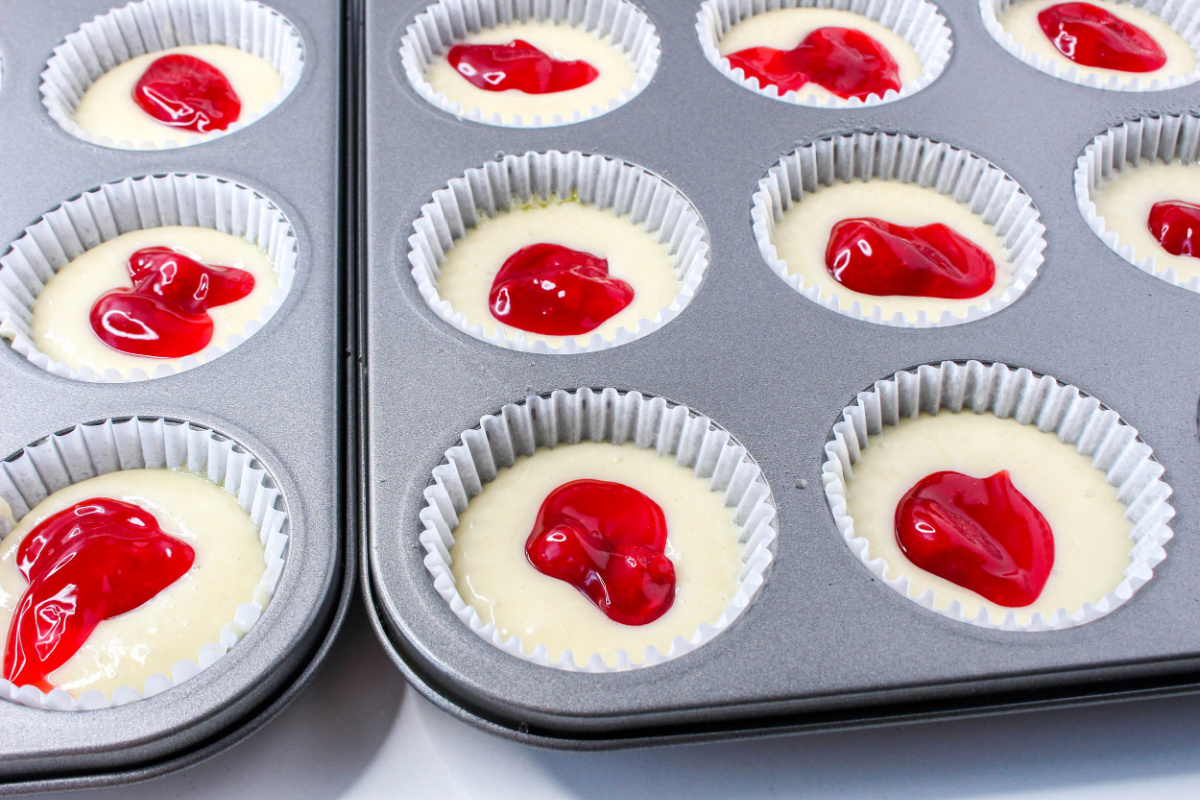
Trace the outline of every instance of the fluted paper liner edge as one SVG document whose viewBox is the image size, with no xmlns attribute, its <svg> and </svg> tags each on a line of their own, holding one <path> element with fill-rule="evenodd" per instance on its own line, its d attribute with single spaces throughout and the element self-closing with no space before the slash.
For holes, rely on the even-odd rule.
<svg viewBox="0 0 1200 800">
<path fill-rule="evenodd" d="M 1200 275 L 1183 280 L 1173 266 L 1160 271 L 1153 256 L 1137 259 L 1132 245 L 1122 244 L 1117 233 L 1107 229 L 1104 218 L 1099 215 L 1094 200 L 1099 191 L 1109 182 L 1123 172 L 1145 164 L 1178 162 L 1182 164 L 1195 164 L 1200 158 L 1200 117 L 1189 114 L 1149 117 L 1127 122 L 1110 129 L 1093 140 L 1079 157 L 1074 176 L 1075 195 L 1080 211 L 1088 225 L 1110 248 L 1135 267 L 1171 284 L 1195 292 L 1200 292 Z"/>
<path fill-rule="evenodd" d="M 1114 91 L 1158 91 L 1177 88 L 1200 80 L 1200 66 L 1186 74 L 1154 79 L 1147 83 L 1135 74 L 1123 79 L 1120 75 L 1111 75 L 1107 79 L 1093 72 L 1087 75 L 1088 67 L 1078 68 L 1074 66 L 1063 68 L 1057 61 L 1045 59 L 1037 53 L 1027 51 L 1024 45 L 1003 28 L 998 18 L 1018 0 L 979 0 L 979 7 L 984 26 L 991 36 L 1012 56 L 1040 71 L 1057 78 L 1080 85 Z M 1170 0 L 1143 0 L 1126 4 L 1142 8 L 1162 18 L 1185 39 L 1200 59 L 1200 27 L 1194 23 L 1200 16 L 1200 0 L 1183 0 L 1177 3 Z"/>
<path fill-rule="evenodd" d="M 230 351 L 261 329 L 280 309 L 294 281 L 298 245 L 291 223 L 277 205 L 255 190 L 223 178 L 191 174 L 172 174 L 132 178 L 94 188 L 65 202 L 28 227 L 0 259 L 0 336 L 31 363 L 60 377 L 93 382 L 138 381 L 162 377 L 194 368 Z M 204 227 L 239 237 L 265 250 L 278 278 L 278 286 L 255 320 L 248 322 L 242 332 L 221 345 L 213 344 L 175 365 L 146 358 L 148 370 L 134 369 L 127 375 L 113 368 L 100 373 L 86 367 L 76 369 L 41 352 L 35 344 L 31 325 L 33 308 L 38 294 L 55 273 L 85 251 L 127 232 L 174 225 Z"/>
<path fill-rule="evenodd" d="M 760 181 L 752 199 L 752 229 L 762 257 L 779 277 L 807 298 L 835 312 L 872 323 L 904 327 L 938 327 L 967 323 L 993 314 L 1016 301 L 1036 277 L 1043 261 L 1045 227 L 1030 196 L 999 167 L 960 147 L 922 137 L 880 132 L 861 132 L 836 135 L 811 142 L 784 156 Z M 1008 253 L 1013 281 L 1003 294 L 969 306 L 961 317 L 948 310 L 935 319 L 920 310 L 914 320 L 899 312 L 885 318 L 879 305 L 867 309 L 857 300 L 846 306 L 835 292 L 823 297 L 818 286 L 806 286 L 801 275 L 791 273 L 775 247 L 775 225 L 787 211 L 824 186 L 847 181 L 894 180 L 930 188 L 966 206 L 994 229 Z"/>
<path fill-rule="evenodd" d="M 1155 567 L 1166 558 L 1165 543 L 1174 536 L 1169 523 L 1176 513 L 1168 500 L 1173 491 L 1162 479 L 1164 468 L 1154 459 L 1152 450 L 1118 414 L 1075 387 L 1021 368 L 974 362 L 926 365 L 877 382 L 845 408 L 826 445 L 822 476 L 825 494 L 838 531 L 852 552 L 881 581 L 910 600 L 943 616 L 985 628 L 1027 632 L 1060 630 L 1091 622 L 1122 606 L 1153 576 Z M 933 589 L 912 597 L 905 569 L 917 569 L 909 565 L 896 565 L 888 579 L 889 563 L 870 554 L 868 540 L 857 536 L 846 503 L 847 483 L 870 438 L 903 419 L 938 413 L 990 413 L 1051 432 L 1086 456 L 1105 474 L 1107 483 L 1118 488 L 1118 500 L 1126 506 L 1126 517 L 1132 521 L 1130 559 L 1122 581 L 1102 598 L 1075 609 L 1060 609 L 1048 618 L 1037 612 L 1024 624 L 1017 619 L 1017 610 L 1007 609 L 997 624 L 988 611 L 1000 607 L 985 603 L 975 617 L 966 617 L 958 601 L 938 609 Z"/>
<path fill-rule="evenodd" d="M 949 62 L 953 44 L 951 30 L 936 5 L 928 0 L 880 0 L 876 2 L 855 0 L 704 0 L 697 14 L 696 30 L 704 57 L 726 78 L 762 96 L 802 106 L 842 109 L 877 105 L 897 101 L 924 89 L 940 76 Z M 793 90 L 780 94 L 778 87 L 772 84 L 762 86 L 756 77 L 747 78 L 742 68 L 735 68 L 719 53 L 719 42 L 734 25 L 748 17 L 774 10 L 809 7 L 858 13 L 898 34 L 913 48 L 922 65 L 922 74 L 896 91 L 889 89 L 884 95 L 872 94 L 865 99 L 832 97 L 821 100 L 815 95 Z"/>
<path fill-rule="evenodd" d="M 507 156 L 470 170 L 433 194 L 432 201 L 423 205 L 408 242 L 410 270 L 421 294 L 432 310 L 449 324 L 475 338 L 497 346 L 532 353 L 576 353 L 603 350 L 646 336 L 670 322 L 690 303 L 708 267 L 710 246 L 707 229 L 694 206 L 678 189 L 645 168 L 607 156 L 553 152 Z M 680 288 L 669 306 L 659 309 L 652 319 L 640 319 L 634 328 L 620 327 L 609 340 L 596 332 L 579 344 L 578 337 L 565 337 L 558 348 L 501 325 L 489 336 L 480 323 L 473 324 L 438 293 L 437 280 L 447 253 L 482 219 L 504 213 L 517 204 L 568 198 L 609 211 L 654 234 L 660 243 L 666 244 Z"/>
<path fill-rule="evenodd" d="M 294 25 L 277 11 L 254 0 L 138 0 L 94 18 L 69 35 L 53 51 L 41 75 L 40 91 L 43 105 L 52 119 L 71 136 L 104 147 L 128 150 L 174 149 L 208 142 L 249 126 L 281 104 L 299 83 L 305 60 L 303 43 Z M 259 109 L 221 131 L 165 143 L 118 141 L 89 132 L 75 122 L 74 113 L 86 90 L 104 73 L 134 57 L 181 46 L 220 43 L 266 59 L 279 73 L 284 84 L 276 96 Z"/>
<path fill-rule="evenodd" d="M 655 665 L 682 656 L 714 638 L 746 610 L 765 581 L 778 534 L 774 501 L 761 470 L 748 453 L 728 432 L 682 405 L 674 405 L 661 398 L 607 388 L 556 391 L 547 396 L 532 396 L 481 419 L 479 427 L 463 433 L 458 444 L 446 451 L 444 462 L 433 471 L 432 482 L 424 491 L 420 541 L 426 553 L 424 562 L 438 593 L 460 620 L 485 641 L 518 658 L 556 669 L 595 673 L 618 672 Z M 558 661 L 551 661 L 544 643 L 527 652 L 516 635 L 505 640 L 493 623 L 485 623 L 459 593 L 451 569 L 454 532 L 459 516 L 499 470 L 512 465 L 517 457 L 534 453 L 539 448 L 571 445 L 582 441 L 625 443 L 656 450 L 661 457 L 674 457 L 675 463 L 693 468 L 696 477 L 709 480 L 710 490 L 723 492 L 723 504 L 736 509 L 732 520 L 739 528 L 741 570 L 738 591 L 719 619 L 700 625 L 687 639 L 676 635 L 666 652 L 648 646 L 641 655 L 619 650 L 614 664 L 607 663 L 599 653 L 581 654 L 582 661 L 566 650 Z"/>
<path fill-rule="evenodd" d="M 234 619 L 222 627 L 219 640 L 200 647 L 195 661 L 185 660 L 173 664 L 171 676 L 156 674 L 147 679 L 141 692 L 131 687 L 117 687 L 110 697 L 97 690 L 84 691 L 77 699 L 61 688 L 44 693 L 34 686 L 19 686 L 0 678 L 0 699 L 47 710 L 91 710 L 133 702 L 163 692 L 211 666 L 226 654 L 260 618 L 274 593 L 284 567 L 288 547 L 287 512 L 280 507 L 281 494 L 256 458 L 235 442 L 203 426 L 173 420 L 139 417 L 80 424 L 24 448 L 15 456 L 0 463 L 0 498 L 12 508 L 16 522 L 52 493 L 67 486 L 119 470 L 149 468 L 183 469 L 204 476 L 234 496 L 259 530 L 259 538 L 264 547 L 264 574 L 247 601 L 238 606 Z"/>
<path fill-rule="evenodd" d="M 577 123 L 603 115 L 627 103 L 642 92 L 654 76 L 661 56 L 661 45 L 655 26 L 641 9 L 627 0 L 549 0 L 543 3 L 522 3 L 511 0 L 439 0 L 417 16 L 401 39 L 400 56 L 406 77 L 418 95 L 437 108 L 462 119 L 493 126 L 523 128 L 553 127 Z M 634 82 L 603 108 L 595 105 L 586 110 L 576 110 L 569 117 L 558 113 L 548 120 L 538 115 L 527 120 L 518 115 L 507 117 L 497 113 L 486 116 L 478 109 L 470 109 L 436 91 L 425 77 L 429 66 L 452 46 L 472 33 L 518 22 L 565 24 L 594 34 L 618 48 L 630 60 L 635 76 Z"/>
</svg>

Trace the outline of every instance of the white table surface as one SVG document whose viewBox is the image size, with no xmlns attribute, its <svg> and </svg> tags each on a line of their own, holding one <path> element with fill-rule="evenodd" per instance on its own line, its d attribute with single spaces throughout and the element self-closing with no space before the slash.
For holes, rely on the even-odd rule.
<svg viewBox="0 0 1200 800">
<path fill-rule="evenodd" d="M 281 716 L 243 743 L 196 767 L 147 783 L 107 790 L 38 797 L 78 800 L 132 800 L 178 798 L 326 799 L 469 798 L 576 798 L 658 800 L 669 797 L 749 799 L 787 797 L 878 798 L 1141 798 L 1200 798 L 1200 696 L 860 731 L 611 753 L 579 754 L 538 750 L 493 737 L 445 715 L 407 687 L 374 638 L 360 607 L 355 607 L 330 659 L 315 680 Z"/>
</svg>

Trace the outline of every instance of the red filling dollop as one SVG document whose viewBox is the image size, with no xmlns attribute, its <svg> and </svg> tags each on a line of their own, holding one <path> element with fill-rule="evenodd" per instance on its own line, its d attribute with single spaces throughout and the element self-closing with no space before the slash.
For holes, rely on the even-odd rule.
<svg viewBox="0 0 1200 800">
<path fill-rule="evenodd" d="M 1058 51 L 1070 60 L 1085 66 L 1138 73 L 1151 72 L 1163 67 L 1167 61 L 1167 54 L 1151 35 L 1139 27 L 1094 4 L 1081 2 L 1067 2 L 1046 8 L 1038 14 L 1039 25 Z"/>
<path fill-rule="evenodd" d="M 228 304 L 247 296 L 254 289 L 255 279 L 251 273 L 236 268 L 205 265 L 166 247 L 153 247 L 136 251 L 129 259 L 129 270 L 134 289 L 117 289 L 102 295 L 93 306 L 90 315 L 91 328 L 106 345 L 123 352 L 152 358 L 177 358 L 197 353 L 209 344 L 215 326 L 207 312 L 210 308 Z"/>
<path fill-rule="evenodd" d="M 612 620 L 627 625 L 643 625 L 658 619 L 671 608 L 675 595 L 675 568 L 664 552 L 668 532 L 661 507 L 643 493 L 622 484 L 597 480 L 577 480 L 559 486 L 544 500 L 525 547 L 528 560 L 540 573 L 570 583 Z"/>
<path fill-rule="evenodd" d="M 185 574 L 194 562 L 194 548 L 162 532 L 154 516 L 133 504 L 109 498 L 91 498 L 59 512 L 38 524 L 17 549 L 17 566 L 29 585 L 17 604 L 8 632 L 4 660 L 4 677 L 18 686 L 33 685 L 46 692 L 54 688 L 47 677 L 76 654 L 99 623 L 138 608 Z"/>
<path fill-rule="evenodd" d="M 141 77 L 133 89 L 133 99 L 142 110 L 165 125 L 203 133 L 226 129 L 239 119 L 241 102 L 226 76 L 214 66 L 196 57 L 182 54 L 171 54 L 155 59 Z"/>
<path fill-rule="evenodd" d="M 515 328 L 544 335 L 565 336 L 585 334 L 595 329 L 628 306 L 634 298 L 634 289 L 629 283 L 609 276 L 607 259 L 558 245 L 539 243 L 521 249 L 509 257 L 498 272 L 489 294 L 489 308 L 496 319 Z"/>
<path fill-rule="evenodd" d="M 452 67 L 467 80 L 478 88 L 489 91 L 502 91 L 513 89 L 529 94 L 549 94 L 575 89 L 591 83 L 599 76 L 599 71 L 585 60 L 556 60 L 526 41 L 518 39 L 505 44 L 459 44 L 452 47 L 447 56 Z"/>
<path fill-rule="evenodd" d="M 1152 208 L 1148 220 L 1149 230 L 1162 247 L 1174 255 L 1200 258 L 1200 205 L 1175 200 L 1156 203 Z"/>
<path fill-rule="evenodd" d="M 839 97 L 864 99 L 872 95 L 882 96 L 889 90 L 900 91 L 899 68 L 893 57 L 881 43 L 860 30 L 835 27 L 825 27 L 811 31 L 797 47 L 786 51 L 768 47 L 754 47 L 735 52 L 727 57 L 733 68 L 741 68 L 747 78 L 756 77 L 762 85 L 775 85 L 782 93 L 799 90 L 808 83 L 815 83 Z"/>
<path fill-rule="evenodd" d="M 1008 471 L 1002 471 L 982 480 L 958 472 L 944 471 L 926 476 L 907 492 L 895 511 L 896 538 L 904 554 L 918 567 L 972 591 L 1001 607 L 1028 607 L 1040 596 L 1054 562 L 1054 540 L 1051 528 L 1040 512 L 1012 483 Z"/>
<path fill-rule="evenodd" d="M 833 225 L 825 255 L 827 269 L 835 280 L 853 291 L 876 296 L 900 295 L 959 299 L 977 297 L 991 289 L 995 281 L 995 263 L 983 248 L 942 223 L 916 227 L 897 225 L 874 218 L 850 218 Z"/>
</svg>

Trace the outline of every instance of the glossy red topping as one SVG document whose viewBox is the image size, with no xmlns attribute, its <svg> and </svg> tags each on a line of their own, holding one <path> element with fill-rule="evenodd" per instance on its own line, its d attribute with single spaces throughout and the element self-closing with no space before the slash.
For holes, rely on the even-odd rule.
<svg viewBox="0 0 1200 800">
<path fill-rule="evenodd" d="M 875 296 L 896 295 L 962 299 L 980 296 L 992 288 L 995 280 L 995 263 L 986 251 L 948 226 L 940 223 L 918 227 L 910 227 L 888 223 L 875 218 L 853 218 L 840 221 L 832 228 L 826 251 L 826 267 L 833 278 L 853 291 Z"/>
<path fill-rule="evenodd" d="M 18 686 L 33 685 L 46 692 L 54 688 L 47 677 L 78 652 L 99 623 L 138 608 L 185 574 L 194 562 L 194 548 L 162 532 L 154 515 L 130 503 L 108 498 L 91 498 L 53 515 L 34 528 L 17 549 L 17 566 L 29 585 L 17 604 L 8 632 L 4 660 L 4 677 Z"/>
<path fill-rule="evenodd" d="M 578 589 L 613 621 L 628 625 L 643 625 L 658 619 L 671 608 L 675 595 L 675 570 L 672 562 L 664 553 L 668 531 L 662 509 L 644 494 L 623 484 L 596 480 L 576 480 L 557 487 L 543 502 L 533 529 L 526 542 L 526 554 L 531 564 L 543 574 L 567 582 Z"/>
<path fill-rule="evenodd" d="M 521 249 L 507 259 L 497 274 L 489 294 L 489 308 L 497 320 L 521 330 L 545 335 L 568 336 L 588 333 L 627 307 L 634 299 L 634 289 L 629 283 L 609 276 L 607 259 L 554 244 L 538 243 Z"/>
<path fill-rule="evenodd" d="M 90 315 L 91 328 L 106 345 L 123 352 L 152 358 L 172 358 L 188 356 L 204 349 L 212 338 L 214 326 L 207 309 L 231 303 L 248 295 L 254 289 L 255 279 L 251 273 L 231 267 L 208 266 L 166 247 L 152 247 L 137 251 L 129 258 L 129 270 L 134 289 L 117 289 L 102 295 L 93 306 Z"/>
<path fill-rule="evenodd" d="M 1148 226 L 1152 234 L 1164 249 L 1174 255 L 1200 258 L 1200 205 L 1175 200 L 1156 203 L 1152 208 L 1148 220 Z"/>
<path fill-rule="evenodd" d="M 505 44 L 459 44 L 452 47 L 447 57 L 452 67 L 467 80 L 478 88 L 489 91 L 502 91 L 513 89 L 529 94 L 547 94 L 575 89 L 589 84 L 599 76 L 599 71 L 585 60 L 564 61 L 553 58 L 528 42 L 518 39 Z"/>
<path fill-rule="evenodd" d="M 133 89 L 133 99 L 142 110 L 165 125 L 203 133 L 226 129 L 239 119 L 241 102 L 229 81 L 219 69 L 197 57 L 181 54 L 171 54 L 155 59 L 141 77 Z"/>
<path fill-rule="evenodd" d="M 900 91 L 899 66 L 886 48 L 871 36 L 859 30 L 836 27 L 825 27 L 811 31 L 795 49 L 785 51 L 767 47 L 754 47 L 735 52 L 727 57 L 733 68 L 741 68 L 747 78 L 756 77 L 763 86 L 770 84 L 778 87 L 781 93 L 799 90 L 808 83 L 815 83 L 839 97 L 865 99 L 872 95 L 883 96 L 889 89 Z"/>
<path fill-rule="evenodd" d="M 1051 528 L 1039 511 L 1012 483 L 1008 471 L 1002 471 L 982 480 L 956 472 L 947 471 L 930 474 L 909 490 L 895 510 L 896 537 L 903 552 L 917 566 L 976 593 L 999 606 L 1026 607 L 1038 599 L 1054 563 L 1054 540 Z"/>
<path fill-rule="evenodd" d="M 1048 7 L 1038 14 L 1039 25 L 1058 51 L 1070 60 L 1085 66 L 1139 73 L 1155 71 L 1166 65 L 1167 55 L 1155 39 L 1141 28 L 1096 5 L 1082 2 L 1067 2 Z"/>
</svg>

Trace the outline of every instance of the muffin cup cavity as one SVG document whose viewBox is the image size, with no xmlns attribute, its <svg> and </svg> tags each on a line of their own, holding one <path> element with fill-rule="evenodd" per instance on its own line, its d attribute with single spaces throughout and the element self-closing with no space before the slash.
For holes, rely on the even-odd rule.
<svg viewBox="0 0 1200 800">
<path fill-rule="evenodd" d="M 1200 67 L 1186 74 L 1171 76 L 1165 80 L 1158 78 L 1146 82 L 1135 74 L 1125 78 L 1114 74 L 1106 79 L 1085 67 L 1081 70 L 1074 66 L 1064 68 L 1056 61 L 1043 58 L 1040 54 L 1030 51 L 1001 25 L 998 18 L 1011 7 L 1023 0 L 979 0 L 979 7 L 986 31 L 1012 56 L 1048 75 L 1079 85 L 1115 91 L 1156 91 L 1177 88 L 1200 80 Z M 1141 8 L 1160 17 L 1185 39 L 1195 52 L 1200 56 L 1200 25 L 1196 24 L 1200 17 L 1200 0 L 1128 0 L 1127 5 Z"/>
<path fill-rule="evenodd" d="M 922 137 L 880 132 L 845 133 L 811 142 L 786 155 L 760 181 L 752 199 L 752 228 L 759 250 L 769 267 L 797 292 L 835 312 L 872 323 L 904 327 L 942 327 L 973 321 L 997 312 L 1016 301 L 1035 278 L 1043 262 L 1045 228 L 1031 198 L 1009 175 L 983 158 L 956 146 Z M 859 301 L 845 302 L 835 292 L 824 296 L 819 287 L 806 285 L 801 275 L 790 273 L 775 244 L 776 225 L 789 210 L 825 186 L 871 180 L 892 180 L 932 189 L 964 205 L 994 229 L 1006 248 L 1013 282 L 1001 296 L 983 298 L 960 316 L 946 310 L 936 320 L 921 310 L 913 320 L 898 312 L 886 318 L 880 306 L 864 307 Z"/>
<path fill-rule="evenodd" d="M 131 687 L 118 687 L 110 697 L 97 690 L 84 691 L 77 700 L 61 688 L 45 693 L 33 686 L 18 686 L 0 678 L 0 699 L 48 710 L 90 710 L 125 704 L 160 693 L 194 676 L 223 657 L 259 619 L 274 593 L 283 570 L 288 549 L 288 517 L 279 491 L 264 467 L 240 445 L 208 428 L 177 420 L 138 417 L 80 424 L 29 445 L 0 464 L 0 499 L 11 507 L 16 522 L 56 490 L 103 474 L 145 468 L 183 469 L 208 478 L 234 497 L 259 529 L 259 538 L 264 547 L 264 573 L 248 601 L 238 606 L 234 619 L 222 627 L 219 640 L 200 646 L 195 661 L 185 660 L 174 663 L 170 676 L 159 674 L 149 677 L 140 691 Z"/>
<path fill-rule="evenodd" d="M 475 338 L 500 347 L 534 353 L 576 353 L 603 350 L 646 336 L 672 321 L 691 301 L 709 265 L 709 235 L 697 210 L 681 192 L 659 176 L 639 166 L 605 156 L 552 151 L 508 156 L 467 172 L 433 194 L 433 200 L 423 206 L 408 242 L 411 273 L 421 294 L 432 310 L 449 324 Z M 673 301 L 650 319 L 640 319 L 634 328 L 620 327 L 610 340 L 595 332 L 582 345 L 573 337 L 566 337 L 558 348 L 517 331 L 507 332 L 501 327 L 489 336 L 481 324 L 471 322 L 438 293 L 437 279 L 448 252 L 484 218 L 500 215 L 517 205 L 557 199 L 573 199 L 626 218 L 630 224 L 642 226 L 667 246 L 680 287 Z"/>
<path fill-rule="evenodd" d="M 294 280 L 297 255 L 297 239 L 287 216 L 271 201 L 251 188 L 221 178 L 191 174 L 175 174 L 132 178 L 98 187 L 68 200 L 28 227 L 0 260 L 0 335 L 19 353 L 36 366 L 60 377 L 93 382 L 137 381 L 162 377 L 194 368 L 227 352 L 258 331 L 279 310 Z M 100 373 L 88 368 L 75 369 L 42 353 L 34 343 L 31 325 L 36 297 L 53 275 L 85 251 L 125 233 L 165 226 L 191 226 L 208 228 L 245 239 L 263 249 L 274 266 L 279 285 L 258 316 L 222 346 L 214 344 L 180 362 L 178 367 L 167 363 L 157 365 L 152 372 L 136 369 L 126 376 L 113 368 Z"/>
<path fill-rule="evenodd" d="M 655 665 L 680 656 L 708 642 L 726 628 L 748 607 L 764 582 L 774 551 L 778 528 L 773 497 L 759 466 L 728 432 L 686 407 L 655 397 L 607 388 L 556 391 L 547 396 L 532 396 L 481 419 L 480 427 L 462 433 L 458 444 L 446 451 L 443 463 L 434 469 L 430 485 L 424 491 L 420 541 L 426 553 L 424 562 L 436 590 L 458 618 L 483 640 L 520 659 L 557 669 L 595 673 L 617 672 Z M 687 639 L 677 635 L 666 652 L 650 646 L 642 653 L 618 652 L 615 666 L 606 664 L 600 653 L 574 655 L 567 650 L 558 661 L 551 662 L 544 644 L 526 652 L 517 636 L 505 640 L 493 623 L 485 624 L 477 612 L 460 595 L 451 569 L 454 532 L 460 515 L 500 470 L 540 449 L 585 442 L 633 443 L 640 448 L 654 448 L 661 457 L 674 457 L 674 463 L 692 468 L 698 478 L 708 479 L 711 490 L 723 492 L 723 504 L 736 509 L 733 520 L 740 530 L 740 588 L 719 619 L 699 626 Z"/>
<path fill-rule="evenodd" d="M 1138 260 L 1132 244 L 1121 242 L 1116 231 L 1108 230 L 1105 219 L 1099 215 L 1095 202 L 1098 193 L 1111 181 L 1123 173 L 1141 166 L 1157 163 L 1195 164 L 1200 158 L 1200 117 L 1190 114 L 1140 118 L 1110 129 L 1093 140 L 1079 157 L 1074 175 L 1075 194 L 1080 211 L 1088 225 L 1112 250 L 1137 268 L 1171 284 L 1200 293 L 1200 275 L 1184 280 L 1173 267 L 1160 270 L 1153 255 Z"/>
<path fill-rule="evenodd" d="M 43 105 L 53 120 L 68 133 L 86 142 L 110 148 L 130 150 L 170 149 L 204 143 L 244 128 L 267 114 L 285 100 L 300 80 L 305 58 L 302 40 L 292 23 L 275 10 L 252 0 L 140 0 L 92 19 L 58 45 L 42 73 L 40 89 Z M 185 45 L 223 44 L 263 58 L 273 65 L 284 81 L 281 90 L 265 106 L 221 131 L 214 131 L 196 139 L 173 141 L 166 143 L 119 141 L 90 133 L 74 121 L 75 110 L 86 91 L 102 74 L 137 56 Z"/>
<path fill-rule="evenodd" d="M 1169 523 L 1176 513 L 1168 501 L 1173 490 L 1161 479 L 1165 469 L 1153 458 L 1153 450 L 1138 438 L 1138 432 L 1116 413 L 1077 388 L 1021 368 L 971 361 L 925 365 L 877 382 L 842 411 L 842 420 L 833 426 L 822 470 L 824 491 L 836 525 L 850 549 L 878 579 L 917 604 L 949 618 L 986 628 L 1030 632 L 1059 630 L 1091 622 L 1124 605 L 1153 575 L 1153 568 L 1167 557 L 1163 546 L 1174 536 Z M 1118 500 L 1126 506 L 1126 517 L 1132 521 L 1130 560 L 1122 581 L 1097 602 L 1058 611 L 1048 618 L 1037 612 L 1027 623 L 1018 622 L 1016 610 L 1009 610 L 997 625 L 984 606 L 974 618 L 966 617 L 958 600 L 937 609 L 933 589 L 912 597 L 903 564 L 890 571 L 898 577 L 887 578 L 888 562 L 871 554 L 867 540 L 857 536 L 846 502 L 847 484 L 870 438 L 902 420 L 939 412 L 988 413 L 1057 434 L 1059 439 L 1092 459 L 1093 466 L 1105 472 L 1107 483 L 1118 488 Z"/>
<path fill-rule="evenodd" d="M 655 26 L 640 8 L 627 0 L 558 0 L 554 2 L 530 3 L 517 0 L 439 0 L 417 16 L 401 39 L 400 55 L 406 77 L 417 94 L 437 108 L 462 119 L 494 126 L 521 128 L 553 127 L 577 123 L 608 113 L 633 99 L 649 84 L 657 69 L 661 55 L 661 45 Z M 635 74 L 635 82 L 602 108 L 595 105 L 585 111 L 576 111 L 567 116 L 555 114 L 549 120 L 537 115 L 524 120 L 519 114 L 507 117 L 497 113 L 485 116 L 481 110 L 468 108 L 435 90 L 425 77 L 430 65 L 446 54 L 452 46 L 472 33 L 517 23 L 547 23 L 577 27 L 594 34 L 618 49 L 629 59 Z"/>
<path fill-rule="evenodd" d="M 952 32 L 937 6 L 928 0 L 882 0 L 878 3 L 857 0 L 704 0 L 697 15 L 696 28 L 702 51 L 709 62 L 723 75 L 741 86 L 763 96 L 801 106 L 835 108 L 853 108 L 893 102 L 924 89 L 941 75 L 950 59 L 952 47 Z M 890 89 L 882 96 L 874 94 L 865 99 L 829 97 L 824 99 L 803 92 L 791 91 L 780 94 L 779 87 L 771 84 L 762 86 L 756 77 L 747 77 L 741 68 L 735 68 L 719 53 L 719 42 L 734 25 L 752 16 L 770 11 L 794 8 L 815 8 L 855 12 L 895 32 L 913 47 L 922 66 L 922 73 L 918 78 L 902 86 L 899 92 Z"/>
</svg>

